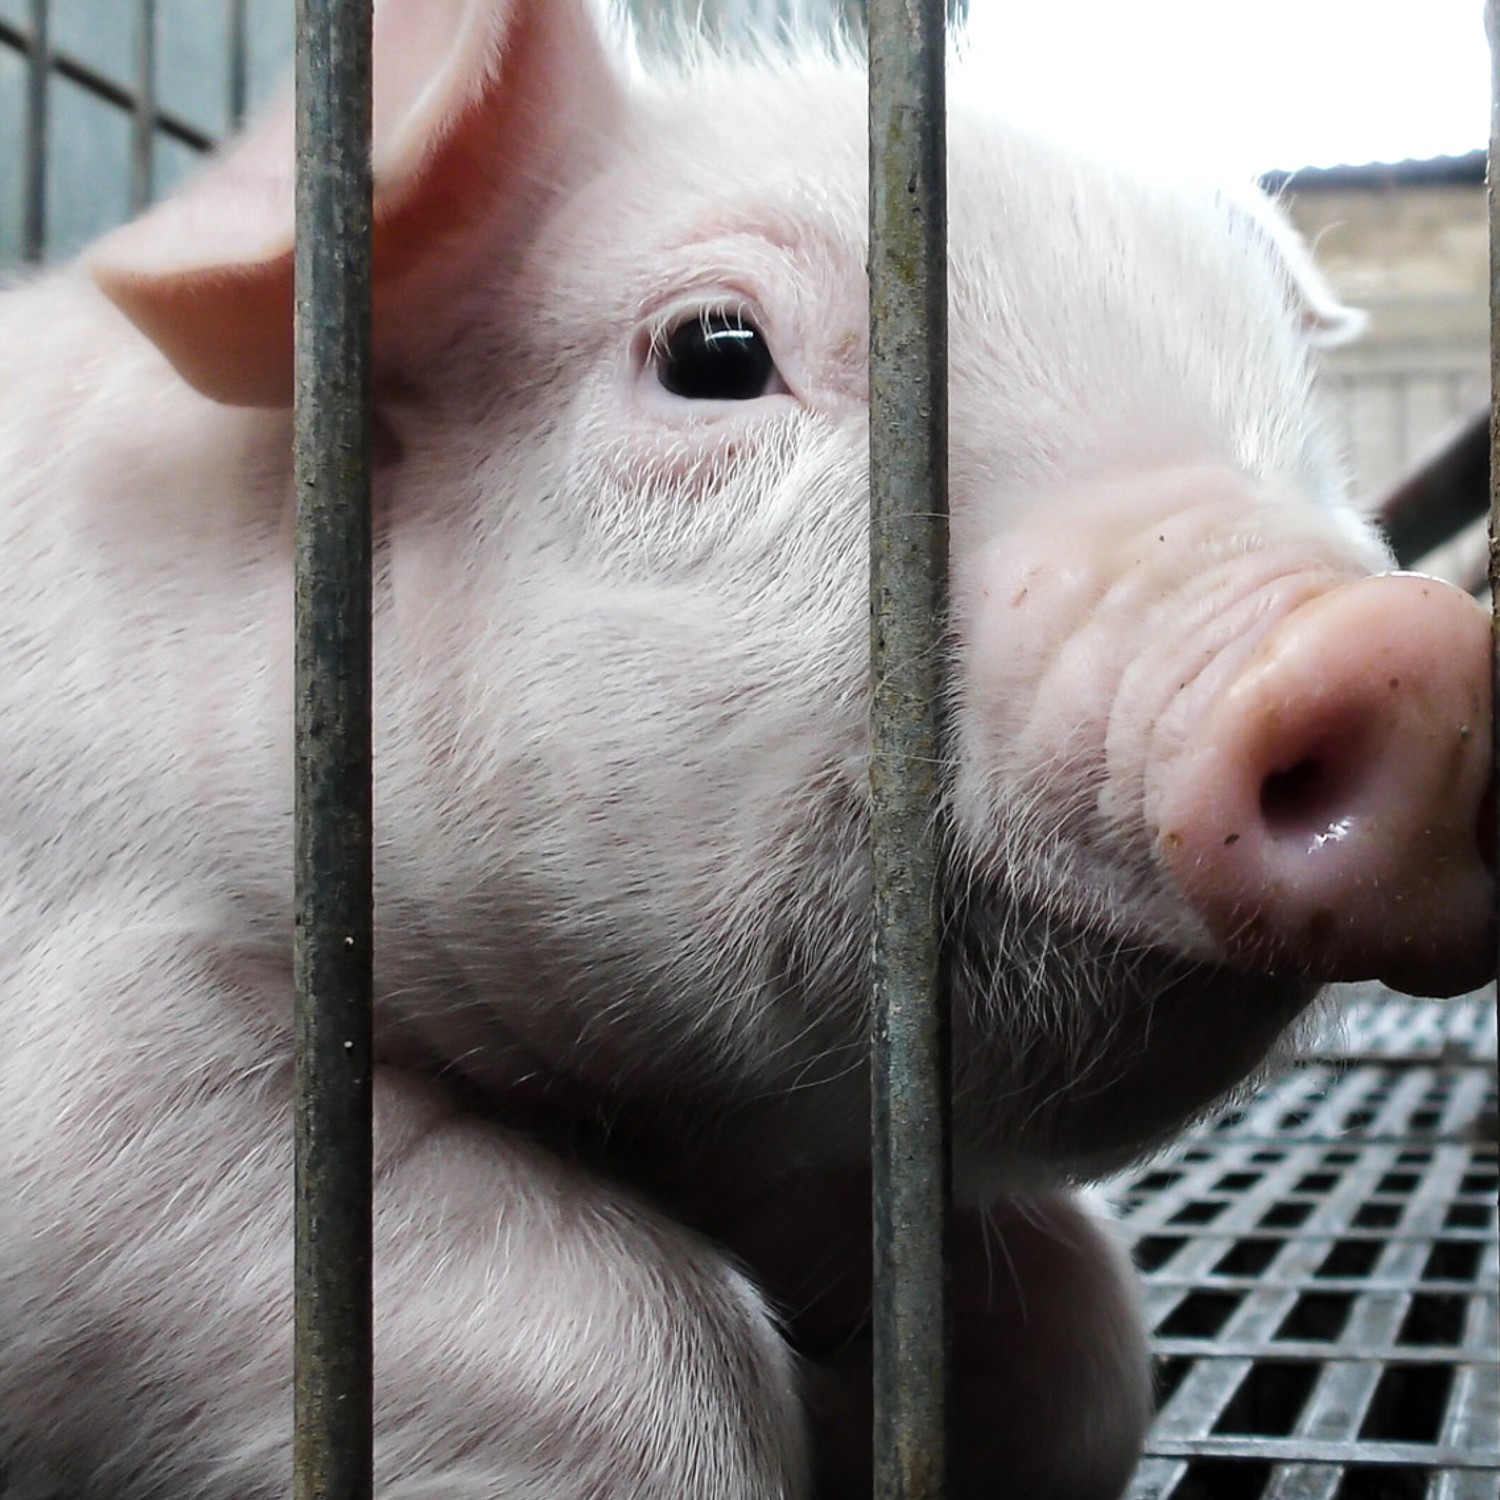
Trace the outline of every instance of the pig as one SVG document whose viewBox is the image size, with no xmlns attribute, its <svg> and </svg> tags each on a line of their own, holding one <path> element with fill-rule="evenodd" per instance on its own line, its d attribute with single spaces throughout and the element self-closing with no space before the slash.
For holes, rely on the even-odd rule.
<svg viewBox="0 0 1500 1500">
<path fill-rule="evenodd" d="M 645 69 L 583 0 L 389 0 L 376 11 L 376 1482 L 387 1500 L 842 1497 L 869 1487 L 866 244 L 863 70 L 836 48 Z M 1268 204 L 1137 176 L 1007 125 L 962 68 L 950 104 L 952 576 L 944 792 L 955 1065 L 953 1494 L 1095 1500 L 1126 1486 L 1151 1413 L 1145 1333 L 1128 1262 L 1081 1187 L 1146 1155 L 1263 1069 L 1330 980 L 1375 976 L 1423 994 L 1470 989 L 1492 972 L 1488 621 L 1459 591 L 1402 573 L 1351 506 L 1311 388 L 1312 346 L 1344 317 Z M 4 1076 L 0 1433 L 11 1497 L 279 1496 L 290 1456 L 291 124 L 283 104 L 173 197 L 84 256 L 0 296 L 0 412 Z"/>
</svg>

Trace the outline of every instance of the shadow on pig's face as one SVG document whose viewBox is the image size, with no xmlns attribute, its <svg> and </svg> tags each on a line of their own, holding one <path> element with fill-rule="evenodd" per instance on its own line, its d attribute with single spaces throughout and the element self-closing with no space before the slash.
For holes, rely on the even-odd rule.
<svg viewBox="0 0 1500 1500">
<path fill-rule="evenodd" d="M 1218 1103 L 1250 1088 L 1254 1079 L 1285 1056 L 1317 1011 L 1307 1011 L 1320 986 L 1296 976 L 1257 976 L 1107 939 L 1066 925 L 1050 912 L 1002 913 L 980 896 L 957 922 L 952 970 L 956 1185 L 961 1197 L 983 1202 L 1000 1184 L 1061 1175 L 1081 1179 L 1102 1176 L 1145 1154 Z"/>
</svg>

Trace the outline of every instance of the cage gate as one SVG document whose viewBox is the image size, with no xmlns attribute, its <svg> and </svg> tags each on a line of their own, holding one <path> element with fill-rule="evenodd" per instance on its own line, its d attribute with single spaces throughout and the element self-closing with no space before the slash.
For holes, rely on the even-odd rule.
<svg viewBox="0 0 1500 1500">
<path fill-rule="evenodd" d="M 1138 1500 L 1491 1500 L 1500 1486 L 1500 1329 L 1497 1323 L 1495 1012 L 1492 999 L 1411 1003 L 1371 992 L 1357 1001 L 1344 1032 L 1247 1105 L 1223 1115 L 1120 1184 L 1122 1222 L 1143 1276 L 1157 1366 L 1159 1414 L 1130 1495 Z M 162 50 L 166 19 L 157 0 L 110 8 L 110 25 L 132 28 L 113 64 L 61 35 L 50 0 L 0 0 L 0 121 L 15 122 L 23 167 L 0 207 L 0 257 L 39 262 L 106 227 L 89 213 L 120 217 L 162 190 L 243 113 L 260 77 L 278 71 L 283 48 L 258 44 L 256 0 L 225 0 L 218 117 L 181 107 Z M 906 291 L 926 312 L 890 340 L 913 362 L 891 377 L 872 371 L 872 402 L 890 380 L 899 412 L 925 407 L 932 421 L 901 458 L 872 455 L 877 496 L 887 464 L 906 467 L 908 484 L 941 470 L 942 390 L 942 5 L 924 6 L 920 35 L 885 30 L 911 19 L 901 4 L 870 4 L 872 76 L 872 345 L 882 346 L 883 181 L 893 179 L 895 120 L 912 126 L 909 171 L 924 182 L 915 233 L 927 281 Z M 882 1212 L 895 1277 L 880 1301 L 922 1347 L 884 1362 L 890 1392 L 879 1466 L 891 1497 L 940 1494 L 942 1381 L 941 1261 L 921 1232 L 902 1238 L 945 1192 L 947 1146 L 938 1089 L 946 1043 L 939 1024 L 916 1026 L 920 1063 L 891 1062 L 891 1115 L 929 1126 L 928 1166 L 893 1188 Z M 120 190 L 84 207 L 53 147 L 60 115 L 111 119 Z M 897 543 L 916 559 L 916 584 L 890 586 L 928 625 L 941 615 L 940 533 Z M 349 1319 L 321 1337 L 341 1353 L 367 1342 L 368 1282 L 320 1297 Z M 333 1490 L 359 1495 L 369 1463 L 355 1436 L 328 1440 Z M 358 1122 L 360 1054 L 349 1067 L 347 1012 L 340 1010 L 330 1065 L 354 1086 L 350 1129 L 355 1158 L 369 1153 Z M 368 453 L 364 418 L 302 441 L 307 454 Z M 351 119 L 312 128 L 306 139 L 358 139 L 360 84 L 350 90 L 314 85 L 313 93 L 355 108 Z M 369 942 L 348 908 L 331 919 L 335 959 L 367 963 Z M 361 1237 L 359 1170 L 339 1166 L 346 1233 Z M 929 886 L 915 886 L 907 901 L 916 935 L 934 908 Z M 362 401 L 307 402 L 308 420 L 359 413 Z M 332 355 L 333 365 L 364 379 L 359 339 Z M 330 4 L 307 0 L 297 32 L 311 40 Z M 917 961 L 916 991 L 937 987 L 936 949 Z M 330 289 L 358 288 L 335 255 L 327 264 Z M 366 771 L 333 771 L 329 786 L 356 789 Z M 368 1375 L 356 1359 L 346 1377 L 368 1402 Z M 367 5 L 345 2 L 344 23 L 359 31 Z M 933 501 L 896 500 L 893 508 L 941 514 Z M 361 511 L 359 461 L 342 467 Z M 936 701 L 932 682 L 902 689 L 909 699 Z M 331 545 L 362 568 L 359 539 Z M 358 1398 L 331 1402 L 368 1427 Z M 876 656 L 875 682 L 895 685 Z M 356 289 L 346 327 L 360 324 Z M 332 250 L 337 234 L 307 237 Z M 333 606 L 346 621 L 363 606 Z M 873 417 L 882 436 L 897 424 Z"/>
</svg>

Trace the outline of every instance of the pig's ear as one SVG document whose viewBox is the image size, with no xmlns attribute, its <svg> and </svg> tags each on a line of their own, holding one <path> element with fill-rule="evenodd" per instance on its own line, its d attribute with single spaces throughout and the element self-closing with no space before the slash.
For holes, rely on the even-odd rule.
<svg viewBox="0 0 1500 1500">
<path fill-rule="evenodd" d="M 1311 253 L 1295 230 L 1287 229 L 1288 239 L 1278 244 L 1290 277 L 1295 307 L 1300 312 L 1302 327 L 1311 342 L 1320 347 L 1336 347 L 1353 341 L 1361 336 L 1368 324 L 1368 315 L 1362 310 L 1343 304 L 1314 261 Z"/>
<path fill-rule="evenodd" d="M 617 126 L 624 95 L 586 0 L 387 0 L 376 7 L 374 42 L 374 294 L 377 349 L 405 344 L 404 334 L 431 324 L 438 264 L 462 259 L 471 231 L 483 226 L 489 255 L 504 256 L 534 223 L 542 201 L 581 176 Z M 293 109 L 286 99 L 182 192 L 102 240 L 89 257 L 90 271 L 103 291 L 153 340 L 188 382 L 216 400 L 242 405 L 285 406 L 292 396 L 293 234 Z"/>
<path fill-rule="evenodd" d="M 1343 304 L 1318 267 L 1306 243 L 1279 202 L 1256 186 L 1247 185 L 1243 190 L 1230 193 L 1231 200 L 1250 218 L 1258 231 L 1271 242 L 1286 276 L 1293 309 L 1299 314 L 1303 330 L 1312 343 L 1321 347 L 1334 347 L 1356 340 L 1367 327 L 1367 313 Z"/>
</svg>

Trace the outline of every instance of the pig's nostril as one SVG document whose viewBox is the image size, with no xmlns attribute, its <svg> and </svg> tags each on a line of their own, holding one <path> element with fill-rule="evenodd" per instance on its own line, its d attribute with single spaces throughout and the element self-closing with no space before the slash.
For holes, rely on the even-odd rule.
<svg viewBox="0 0 1500 1500">
<path fill-rule="evenodd" d="M 1329 826 L 1328 816 L 1331 781 L 1325 762 L 1321 758 L 1305 757 L 1285 770 L 1269 773 L 1262 785 L 1260 799 L 1261 811 L 1266 827 L 1275 837 L 1326 833 Z"/>
<path fill-rule="evenodd" d="M 1488 617 L 1459 591 L 1411 574 L 1355 580 L 1297 606 L 1277 624 L 1187 737 L 1191 751 L 1166 769 L 1156 801 L 1163 859 L 1211 933 L 1237 961 L 1338 979 L 1378 978 L 1414 992 L 1448 995 L 1476 987 L 1494 974 L 1493 868 L 1500 862 L 1500 787 L 1487 792 L 1491 637 Z"/>
<path fill-rule="evenodd" d="M 1274 840 L 1313 853 L 1343 843 L 1355 834 L 1355 825 L 1369 800 L 1372 774 L 1378 772 L 1378 759 L 1371 744 L 1368 724 L 1351 715 L 1338 723 L 1323 726 L 1320 733 L 1302 735 L 1288 749 L 1280 767 L 1266 772 L 1260 786 L 1260 812 L 1263 829 Z"/>
</svg>

